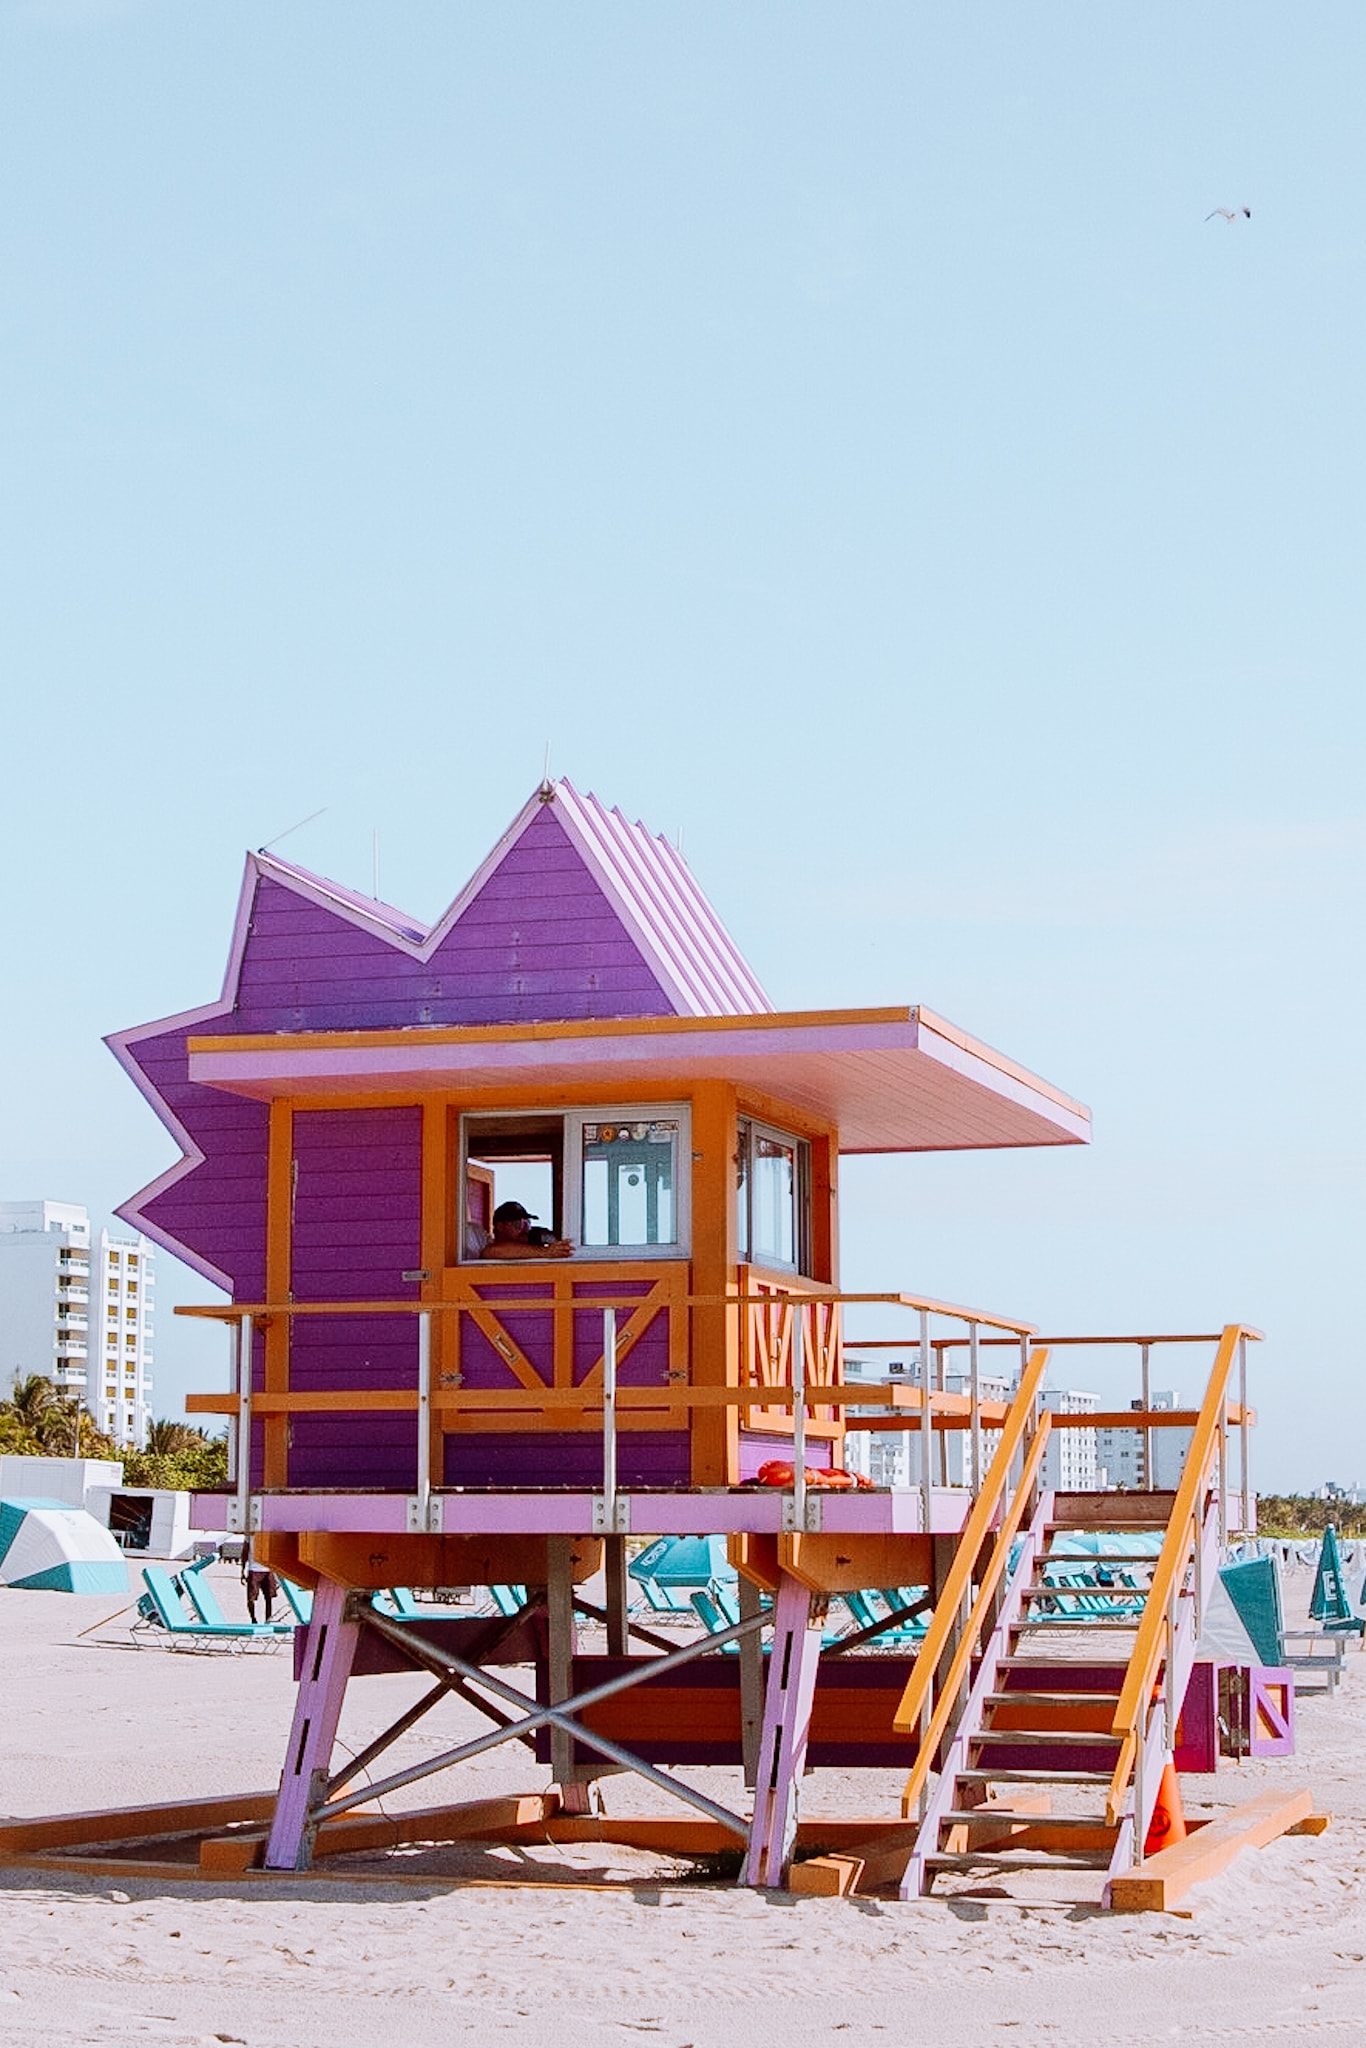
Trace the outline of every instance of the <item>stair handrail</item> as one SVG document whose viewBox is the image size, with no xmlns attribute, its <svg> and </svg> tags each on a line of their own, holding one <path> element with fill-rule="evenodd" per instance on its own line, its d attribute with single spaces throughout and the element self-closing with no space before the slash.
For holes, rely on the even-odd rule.
<svg viewBox="0 0 1366 2048">
<path fill-rule="evenodd" d="M 1042 1347 L 1031 1353 L 994 1455 L 964 1528 L 893 1722 L 898 1733 L 920 1733 L 920 1745 L 903 1797 L 903 1810 L 911 1812 L 954 1711 L 1009 1556 L 1010 1546 L 1024 1516 L 1039 1473 L 1051 1420 L 1037 1405 L 1050 1354 Z M 922 1726 L 941 1659 L 953 1639 L 985 1543 L 993 1535 L 996 1540 L 932 1712 Z M 1012 1491 L 1009 1471 L 1028 1435 L 1022 1470 Z"/>
<path fill-rule="evenodd" d="M 1169 1611 L 1184 1582 L 1200 1541 L 1203 1513 L 1197 1511 L 1216 1460 L 1223 1455 L 1229 1381 L 1242 1339 L 1257 1332 L 1236 1323 L 1223 1329 L 1152 1579 L 1110 1731 L 1122 1742 L 1107 1798 L 1107 1818 L 1112 1826 L 1122 1819 L 1128 1786 L 1146 1733 L 1148 1715 L 1167 1644 Z M 1228 1476 L 1220 1472 L 1221 1488 Z"/>
</svg>

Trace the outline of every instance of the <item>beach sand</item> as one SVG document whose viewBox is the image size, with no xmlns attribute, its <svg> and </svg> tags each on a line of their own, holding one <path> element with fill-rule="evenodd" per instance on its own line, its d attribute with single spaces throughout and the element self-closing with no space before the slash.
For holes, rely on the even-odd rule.
<svg viewBox="0 0 1366 2048">
<path fill-rule="evenodd" d="M 1366 2041 L 1366 1657 L 1352 1651 L 1339 1697 L 1299 1702 L 1299 1756 L 1287 1762 L 1233 1765 L 1183 1784 L 1190 1811 L 1234 1805 L 1269 1785 L 1308 1786 L 1335 1823 L 1325 1836 L 1288 1838 L 1246 1855 L 1175 1914 L 1107 1917 L 1076 1903 L 803 1899 L 680 1882 L 679 1868 L 613 1848 L 453 1853 L 446 1868 L 476 1871 L 475 1881 L 361 1884 L 338 1877 L 204 1884 L 1 1870 L 0 2039 L 19 2048 L 80 2044 L 245 2042 L 251 2048 L 410 2048 L 483 2041 L 524 2048 L 600 2048 L 647 2041 L 668 2048 L 780 2048 L 867 2041 L 968 2044 Z M 69 1596 L 0 1592 L 0 1812 L 28 1815 L 267 1788 L 277 1779 L 293 1697 L 289 1657 L 205 1657 L 131 1648 L 124 1622 L 78 1642 L 109 1604 Z M 547 1774 L 526 1753 L 500 1749 L 397 1798 L 412 1805 L 543 1787 Z M 805 1813 L 895 1813 L 897 1785 L 889 1773 L 808 1779 Z M 353 1685 L 341 1735 L 354 1749 L 414 1696 L 415 1681 L 393 1677 Z M 397 1760 L 443 1748 L 477 1722 L 459 1703 L 441 1708 Z M 661 1798 L 635 1780 L 605 1780 L 609 1811 L 661 1811 Z M 702 1772 L 693 1779 L 738 1804 L 738 1773 Z M 1307 1600 L 1307 1573 L 1289 1575 L 1287 1592 Z M 225 1605 L 236 1589 L 221 1569 L 215 1576 Z"/>
</svg>

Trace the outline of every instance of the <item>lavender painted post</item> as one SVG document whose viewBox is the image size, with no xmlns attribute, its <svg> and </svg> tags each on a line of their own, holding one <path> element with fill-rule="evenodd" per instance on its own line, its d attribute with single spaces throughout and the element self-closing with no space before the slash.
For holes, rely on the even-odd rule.
<svg viewBox="0 0 1366 2048">
<path fill-rule="evenodd" d="M 266 1869 L 307 1870 L 312 1856 L 312 1815 L 325 1797 L 330 1760 L 360 1627 L 346 1615 L 347 1590 L 330 1580 L 322 1580 L 315 1593 L 305 1653 L 305 1670 L 298 1687 L 288 1749 L 265 1856 Z"/>
<path fill-rule="evenodd" d="M 741 1884 L 752 1887 L 781 1885 L 796 1833 L 798 1792 L 805 1765 L 813 1699 L 822 1640 L 822 1621 L 813 1617 L 813 1595 L 797 1578 L 780 1572 L 759 1751 L 753 1819 Z"/>
</svg>

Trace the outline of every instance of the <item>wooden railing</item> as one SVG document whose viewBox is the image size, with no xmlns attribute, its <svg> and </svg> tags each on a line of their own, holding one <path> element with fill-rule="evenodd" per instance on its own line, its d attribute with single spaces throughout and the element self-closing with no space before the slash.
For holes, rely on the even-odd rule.
<svg viewBox="0 0 1366 2048">
<path fill-rule="evenodd" d="M 1112 1725 L 1121 1745 L 1107 1799 L 1107 1819 L 1117 1825 L 1129 1805 L 1129 1784 L 1140 1774 L 1150 1715 L 1164 1667 L 1169 1720 L 1173 1725 L 1182 1701 L 1176 1697 L 1175 1646 L 1177 1604 L 1194 1574 L 1193 1595 L 1202 1606 L 1201 1556 L 1210 1496 L 1216 1484 L 1221 1502 L 1227 1494 L 1227 1440 L 1230 1382 L 1237 1366 L 1240 1378 L 1238 1414 L 1242 1430 L 1247 1430 L 1246 1342 L 1260 1334 L 1240 1324 L 1224 1328 L 1190 1442 L 1162 1548 L 1157 1561 Z M 1144 1789 L 1140 1781 L 1136 1788 L 1136 1853 L 1141 1854 Z M 1226 1535 L 1226 1515 L 1221 1515 L 1221 1536 Z M 1246 1493 L 1246 1463 L 1242 1474 Z"/>
<path fill-rule="evenodd" d="M 989 1468 L 966 1523 L 893 1723 L 898 1732 L 919 1735 L 918 1751 L 903 1795 L 903 1810 L 910 1816 L 917 1811 L 936 1757 L 958 1708 L 977 1648 L 994 1621 L 995 1595 L 1007 1568 L 1011 1544 L 1034 1500 L 1050 1423 L 1038 1404 L 1049 1358 L 1046 1348 L 1032 1351 Z"/>
<path fill-rule="evenodd" d="M 419 1421 L 414 1515 L 422 1527 L 439 1469 L 440 1440 L 450 1429 L 591 1428 L 602 1418 L 604 1494 L 615 1471 L 618 1430 L 680 1428 L 693 1410 L 727 1408 L 769 1416 L 790 1411 L 794 1527 L 806 1527 L 805 1441 L 813 1409 L 826 1434 L 848 1408 L 904 1409 L 915 1414 L 922 1444 L 923 1527 L 930 1528 L 934 1432 L 981 1424 L 975 1391 L 970 1399 L 901 1381 L 841 1383 L 840 1312 L 849 1304 L 911 1311 L 918 1331 L 905 1347 L 933 1360 L 932 1320 L 946 1317 L 967 1328 L 974 1353 L 980 1328 L 1008 1332 L 1011 1344 L 1027 1343 L 1030 1324 L 907 1292 L 849 1293 L 798 1280 L 784 1304 L 781 1282 L 755 1281 L 756 1291 L 701 1295 L 683 1292 L 683 1273 L 631 1268 L 617 1294 L 602 1274 L 578 1272 L 577 1281 L 593 1291 L 574 1294 L 575 1270 L 537 1267 L 533 1273 L 511 1269 L 494 1279 L 449 1276 L 447 1297 L 385 1301 L 276 1302 L 186 1307 L 176 1312 L 236 1326 L 234 1386 L 229 1394 L 188 1396 L 189 1412 L 229 1416 L 236 1523 L 246 1527 L 250 1504 L 249 1437 L 254 1420 L 305 1414 L 361 1412 L 417 1413 Z M 250 1369 L 255 1331 L 271 1321 L 353 1317 L 417 1317 L 416 1387 L 295 1390 L 289 1383 L 289 1345 L 276 1383 L 257 1389 Z M 718 1309 L 736 1316 L 741 1384 L 692 1384 L 687 1318 L 691 1311 Z M 667 1369 L 659 1383 L 622 1386 L 617 1375 L 621 1360 L 661 1314 L 668 1319 Z M 476 1327 L 513 1384 L 470 1386 L 460 1369 L 462 1317 Z M 587 1312 L 602 1316 L 602 1351 L 584 1375 L 573 1383 L 573 1319 Z M 508 1317 L 549 1317 L 552 1342 L 543 1368 L 507 1327 Z M 771 1337 L 776 1327 L 782 1342 L 756 1358 L 750 1316 L 757 1311 Z M 437 1319 L 456 1319 L 450 1345 L 433 1345 Z"/>
</svg>

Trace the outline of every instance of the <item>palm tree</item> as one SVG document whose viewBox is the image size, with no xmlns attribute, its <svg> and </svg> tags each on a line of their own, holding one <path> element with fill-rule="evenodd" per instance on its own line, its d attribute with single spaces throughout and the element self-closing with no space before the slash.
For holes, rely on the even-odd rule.
<svg viewBox="0 0 1366 2048">
<path fill-rule="evenodd" d="M 21 1426 L 35 1441 L 42 1453 L 64 1455 L 79 1454 L 80 1410 L 75 1397 L 64 1393 L 42 1374 L 30 1374 L 14 1381 L 9 1409 Z"/>
<path fill-rule="evenodd" d="M 148 1454 L 174 1457 L 203 1447 L 207 1440 L 203 1431 L 185 1423 L 163 1418 L 155 1421 L 149 1426 L 145 1448 Z"/>
</svg>

